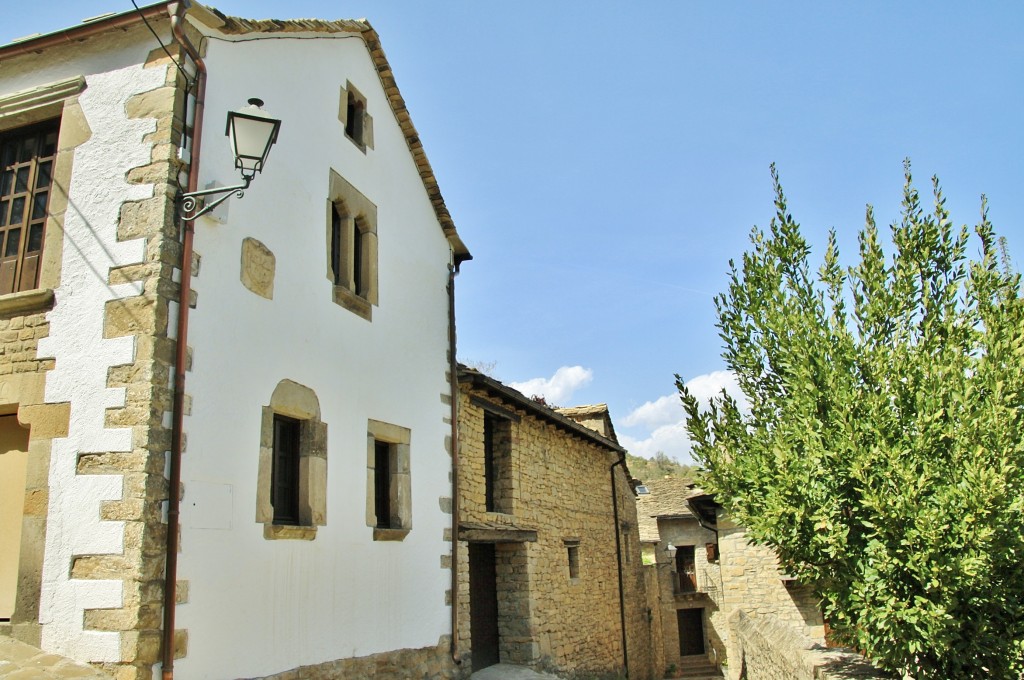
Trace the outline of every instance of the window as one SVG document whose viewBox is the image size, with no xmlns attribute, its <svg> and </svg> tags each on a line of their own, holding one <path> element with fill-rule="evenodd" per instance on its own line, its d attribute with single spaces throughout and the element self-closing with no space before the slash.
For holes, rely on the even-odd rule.
<svg viewBox="0 0 1024 680">
<path fill-rule="evenodd" d="M 273 520 L 274 524 L 289 525 L 299 525 L 299 464 L 300 420 L 274 414 L 273 464 L 271 485 L 272 489 Z"/>
<path fill-rule="evenodd" d="M 330 194 L 328 204 L 328 228 L 327 251 L 328 277 L 333 285 L 333 301 L 367 320 L 372 320 L 372 306 L 378 305 L 378 292 L 376 206 L 332 169 L 330 173 Z"/>
<path fill-rule="evenodd" d="M 374 540 L 403 540 L 412 527 L 411 516 L 411 496 L 410 451 L 411 433 L 409 429 L 375 420 L 369 420 L 367 431 L 367 526 L 372 527 Z"/>
<path fill-rule="evenodd" d="M 493 413 L 484 411 L 484 467 L 485 489 L 485 511 L 490 512 L 511 513 L 511 477 L 510 473 L 511 453 L 511 421 Z"/>
<path fill-rule="evenodd" d="M 697 583 L 695 553 L 695 546 L 691 545 L 684 545 L 677 548 L 675 559 L 676 559 L 676 574 L 677 576 L 676 587 L 676 593 L 693 592 L 697 590 Z"/>
<path fill-rule="evenodd" d="M 565 544 L 567 554 L 569 573 L 570 580 L 578 580 L 580 576 L 579 549 L 579 539 L 566 539 Z"/>
<path fill-rule="evenodd" d="M 52 121 L 16 130 L 0 135 L 0 294 L 4 294 L 32 290 L 38 287 L 45 226 L 56 157 L 59 120 Z"/>
<path fill-rule="evenodd" d="M 268 406 L 263 407 L 258 473 L 256 521 L 264 525 L 264 538 L 314 540 L 317 527 L 326 524 L 327 427 L 320 419 L 319 403 L 314 391 L 290 380 L 281 380 L 275 389 Z"/>
<path fill-rule="evenodd" d="M 374 473 L 375 505 L 376 528 L 392 529 L 393 520 L 391 509 L 391 460 L 393 453 L 391 444 L 374 439 L 375 458 Z"/>
<path fill-rule="evenodd" d="M 365 152 L 367 148 L 373 148 L 373 131 L 372 118 L 367 112 L 367 100 L 349 81 L 341 90 L 341 95 L 339 107 L 339 119 L 343 124 L 345 136 L 355 144 L 361 151 Z"/>
</svg>

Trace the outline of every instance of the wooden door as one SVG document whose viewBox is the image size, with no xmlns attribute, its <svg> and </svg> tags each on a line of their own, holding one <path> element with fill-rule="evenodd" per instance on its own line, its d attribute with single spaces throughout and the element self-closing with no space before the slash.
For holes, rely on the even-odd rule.
<svg viewBox="0 0 1024 680">
<path fill-rule="evenodd" d="M 680 656 L 701 655 L 705 653 L 703 622 L 703 608 L 683 609 L 677 610 L 677 620 L 679 636 Z"/>
<path fill-rule="evenodd" d="M 474 672 L 499 663 L 498 611 L 495 548 L 494 544 L 469 543 L 470 621 L 472 668 Z"/>
</svg>

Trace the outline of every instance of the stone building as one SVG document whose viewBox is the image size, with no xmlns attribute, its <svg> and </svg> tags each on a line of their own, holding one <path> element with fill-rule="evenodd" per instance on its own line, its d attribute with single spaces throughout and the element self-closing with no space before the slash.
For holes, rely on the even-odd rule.
<svg viewBox="0 0 1024 680">
<path fill-rule="evenodd" d="M 452 222 L 375 31 L 366 21 L 248 21 L 184 1 L 148 5 L 0 47 L 0 634 L 95 665 L 124 680 L 175 670 L 183 678 L 311 676 L 442 677 L 459 674 L 451 658 L 451 446 L 453 427 L 451 317 L 454 272 L 469 255 Z M 255 96 L 283 123 L 266 165 L 247 191 L 192 222 L 181 192 L 240 183 L 223 133 L 226 113 Z"/>
<path fill-rule="evenodd" d="M 655 677 L 651 653 L 652 628 L 641 561 L 634 491 L 605 405 L 554 410 L 470 368 L 459 368 L 458 525 L 458 645 L 464 664 L 475 670 L 500 662 L 529 666 L 578 678 L 619 677 L 627 666 L 633 680 Z"/>
<path fill-rule="evenodd" d="M 780 570 L 777 558 L 771 549 L 749 542 L 744 528 L 733 523 L 714 498 L 689 481 L 678 477 L 645 481 L 639 492 L 637 507 L 644 560 L 657 574 L 665 665 L 674 669 L 704 669 L 709 672 L 726 671 L 729 678 L 739 678 L 740 666 L 729 661 L 743 658 L 736 629 L 740 616 L 763 617 L 788 627 L 800 635 L 819 642 L 824 642 L 824 627 L 818 603 L 810 589 L 799 584 Z"/>
</svg>

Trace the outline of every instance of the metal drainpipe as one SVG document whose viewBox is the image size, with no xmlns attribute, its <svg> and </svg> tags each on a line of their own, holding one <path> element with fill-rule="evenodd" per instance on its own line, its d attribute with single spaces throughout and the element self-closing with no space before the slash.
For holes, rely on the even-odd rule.
<svg viewBox="0 0 1024 680">
<path fill-rule="evenodd" d="M 462 660 L 458 648 L 459 637 L 458 626 L 458 548 L 459 506 L 458 429 L 458 367 L 456 351 L 457 342 L 455 316 L 455 279 L 458 275 L 461 262 L 457 257 L 449 269 L 448 295 L 449 299 L 449 335 L 451 412 L 450 416 L 451 422 L 452 494 L 451 557 L 450 561 L 451 573 L 451 639 L 450 652 L 454 664 L 461 664 Z"/>
<path fill-rule="evenodd" d="M 194 225 L 192 221 L 182 220 L 183 237 L 175 364 L 168 500 L 162 643 L 162 680 L 173 680 L 175 609 L 181 481 L 181 466 L 188 322 L 190 305 Z M 207 73 L 205 64 L 196 49 L 184 34 L 184 16 L 190 3 L 186 2 L 169 2 L 167 8 L 170 15 L 173 36 L 196 65 L 196 100 L 193 116 L 191 152 L 187 191 L 191 192 L 197 190 Z M 187 121 L 183 121 L 183 143 L 188 131 Z"/>
<path fill-rule="evenodd" d="M 622 638 L 623 658 L 625 677 L 629 679 L 627 640 L 623 573 L 619 517 L 615 479 L 615 467 L 625 463 L 625 457 L 623 453 L 619 459 L 610 466 L 610 473 L 613 508 L 613 513 L 615 525 L 616 553 L 618 570 L 618 580 L 621 630 Z"/>
</svg>

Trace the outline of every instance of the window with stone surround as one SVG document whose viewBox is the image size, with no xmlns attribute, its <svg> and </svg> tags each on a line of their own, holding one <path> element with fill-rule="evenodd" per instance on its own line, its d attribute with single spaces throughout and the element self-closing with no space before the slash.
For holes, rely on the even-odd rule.
<svg viewBox="0 0 1024 680">
<path fill-rule="evenodd" d="M 580 566 L 579 551 L 580 539 L 565 539 L 564 544 L 567 551 L 567 556 L 569 576 L 570 580 L 577 581 L 580 577 Z"/>
<path fill-rule="evenodd" d="M 341 88 L 339 108 L 339 119 L 343 124 L 345 136 L 365 153 L 368 148 L 373 149 L 373 123 L 372 118 L 367 111 L 367 100 L 352 83 L 347 81 L 345 86 Z"/>
<path fill-rule="evenodd" d="M 36 87 L 0 96 L 0 313 L 20 313 L 49 307 L 53 302 L 53 289 L 59 285 L 62 239 L 60 232 L 65 214 L 75 148 L 87 140 L 91 134 L 77 98 L 86 85 L 83 77 L 75 76 Z"/>
<path fill-rule="evenodd" d="M 331 169 L 327 220 L 328 230 L 327 236 L 328 276 L 333 285 L 333 302 L 368 320 L 372 320 L 372 307 L 378 304 L 377 235 L 377 207 L 337 173 Z"/>
<path fill-rule="evenodd" d="M 289 380 L 281 380 L 275 389 L 268 406 L 263 407 L 259 458 L 256 521 L 264 525 L 264 537 L 268 539 L 292 539 L 311 540 L 315 538 L 317 526 L 326 525 L 327 425 L 320 420 L 320 407 L 315 393 L 309 388 Z"/>
<path fill-rule="evenodd" d="M 370 419 L 367 428 L 367 526 L 372 527 L 374 540 L 403 540 L 412 528 L 410 458 L 411 430 L 395 425 Z"/>
</svg>

